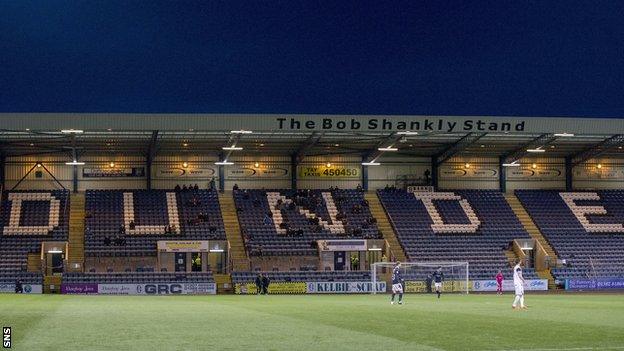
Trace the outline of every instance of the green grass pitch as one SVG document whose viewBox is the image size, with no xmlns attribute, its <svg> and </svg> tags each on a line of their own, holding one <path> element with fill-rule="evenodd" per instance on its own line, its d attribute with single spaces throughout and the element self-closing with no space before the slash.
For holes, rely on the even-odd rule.
<svg viewBox="0 0 624 351">
<path fill-rule="evenodd" d="M 395 351 L 418 350 L 624 350 L 624 295 L 526 295 L 529 311 L 511 311 L 512 295 L 447 295 L 438 300 L 432 295 L 407 295 L 403 306 L 390 306 L 388 295 L 233 296 L 102 296 L 22 295 L 0 294 L 0 325 L 12 327 L 14 350 L 291 350 L 391 350 Z"/>
</svg>

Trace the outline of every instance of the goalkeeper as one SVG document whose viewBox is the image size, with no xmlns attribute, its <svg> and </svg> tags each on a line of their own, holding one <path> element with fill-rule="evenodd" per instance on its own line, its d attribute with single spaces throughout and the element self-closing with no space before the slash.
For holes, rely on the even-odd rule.
<svg viewBox="0 0 624 351">
<path fill-rule="evenodd" d="M 403 304 L 402 300 L 403 294 L 403 287 L 404 281 L 400 269 L 401 265 L 398 261 L 393 269 L 392 276 L 392 291 L 391 304 L 394 304 L 394 299 L 396 294 L 399 294 L 398 304 L 401 305 Z"/>
</svg>

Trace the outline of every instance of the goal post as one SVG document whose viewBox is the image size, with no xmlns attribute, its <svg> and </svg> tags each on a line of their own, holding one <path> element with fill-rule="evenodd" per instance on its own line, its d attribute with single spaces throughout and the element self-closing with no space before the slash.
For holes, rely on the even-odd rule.
<svg viewBox="0 0 624 351">
<path fill-rule="evenodd" d="M 438 262 L 432 261 L 430 262 L 401 262 L 401 269 L 402 276 L 405 282 L 404 287 L 404 292 L 409 293 L 424 293 L 433 291 L 435 282 L 432 281 L 431 276 L 438 268 L 441 268 L 443 275 L 442 291 L 446 293 L 461 293 L 468 294 L 470 289 L 469 274 L 469 262 L 442 261 Z M 395 262 L 376 262 L 371 265 L 371 281 L 373 287 L 378 287 L 380 282 L 386 282 L 386 291 L 378 291 L 378 289 L 371 289 L 372 294 L 383 293 L 391 291 L 391 277 Z"/>
</svg>

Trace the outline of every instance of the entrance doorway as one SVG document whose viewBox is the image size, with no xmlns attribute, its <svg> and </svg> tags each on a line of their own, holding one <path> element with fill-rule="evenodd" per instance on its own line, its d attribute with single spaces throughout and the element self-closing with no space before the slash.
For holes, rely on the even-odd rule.
<svg viewBox="0 0 624 351">
<path fill-rule="evenodd" d="M 185 253 L 175 253 L 175 272 L 186 272 L 186 258 L 187 254 Z"/>
<path fill-rule="evenodd" d="M 201 272 L 202 270 L 202 253 L 200 252 L 194 252 L 196 253 L 192 253 L 191 258 L 192 265 L 191 267 L 191 271 L 194 272 Z"/>
<path fill-rule="evenodd" d="M 46 260 L 47 270 L 48 275 L 62 274 L 64 270 L 64 253 L 46 253 Z"/>
<path fill-rule="evenodd" d="M 342 271 L 345 270 L 345 251 L 335 251 L 334 254 L 334 270 L 338 271 Z"/>
</svg>

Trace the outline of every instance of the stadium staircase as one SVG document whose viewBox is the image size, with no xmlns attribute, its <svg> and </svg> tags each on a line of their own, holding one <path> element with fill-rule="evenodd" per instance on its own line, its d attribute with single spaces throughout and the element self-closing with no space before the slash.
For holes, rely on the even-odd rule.
<svg viewBox="0 0 624 351">
<path fill-rule="evenodd" d="M 85 225 L 85 197 L 84 193 L 76 193 L 71 195 L 70 202 L 70 208 L 68 248 L 68 263 L 67 272 L 82 272 L 84 264 L 84 247 Z"/>
<path fill-rule="evenodd" d="M 234 291 L 232 285 L 232 279 L 230 274 L 215 274 L 213 275 L 217 288 L 217 294 L 224 294 L 233 293 Z"/>
<path fill-rule="evenodd" d="M 38 253 L 29 253 L 27 257 L 27 271 L 30 272 L 41 272 L 41 255 Z"/>
<path fill-rule="evenodd" d="M 506 250 L 504 251 L 510 266 L 514 266 L 518 260 L 518 256 L 516 254 L 513 250 Z"/>
<path fill-rule="evenodd" d="M 389 257 L 389 260 L 397 260 L 405 263 L 407 259 L 402 247 L 399 242 L 396 234 L 390 222 L 386 212 L 376 192 L 367 192 L 364 197 L 368 202 L 372 216 L 377 220 L 377 225 L 379 229 L 383 234 L 384 239 L 388 242 L 392 254 L 395 258 Z"/>
<path fill-rule="evenodd" d="M 219 194 L 219 199 L 223 221 L 227 239 L 230 245 L 230 255 L 232 263 L 232 271 L 250 271 L 250 260 L 246 252 L 242 237 L 237 214 L 236 207 L 234 203 L 233 195 L 231 191 L 227 191 Z"/>
<path fill-rule="evenodd" d="M 62 276 L 60 275 L 45 275 L 44 278 L 43 282 L 44 284 L 43 289 L 43 293 L 49 294 L 50 293 L 60 293 L 60 289 L 62 281 Z"/>
<path fill-rule="evenodd" d="M 550 245 L 532 219 L 520 201 L 515 195 L 516 194 L 505 194 L 505 198 L 514 212 L 525 229 L 533 239 L 540 243 L 540 244 L 551 258 L 551 262 L 557 262 L 557 256 L 551 245 Z M 546 270 L 536 271 L 537 275 L 542 279 L 548 279 L 549 289 L 555 289 L 556 287 L 553 277 L 549 268 Z"/>
</svg>

